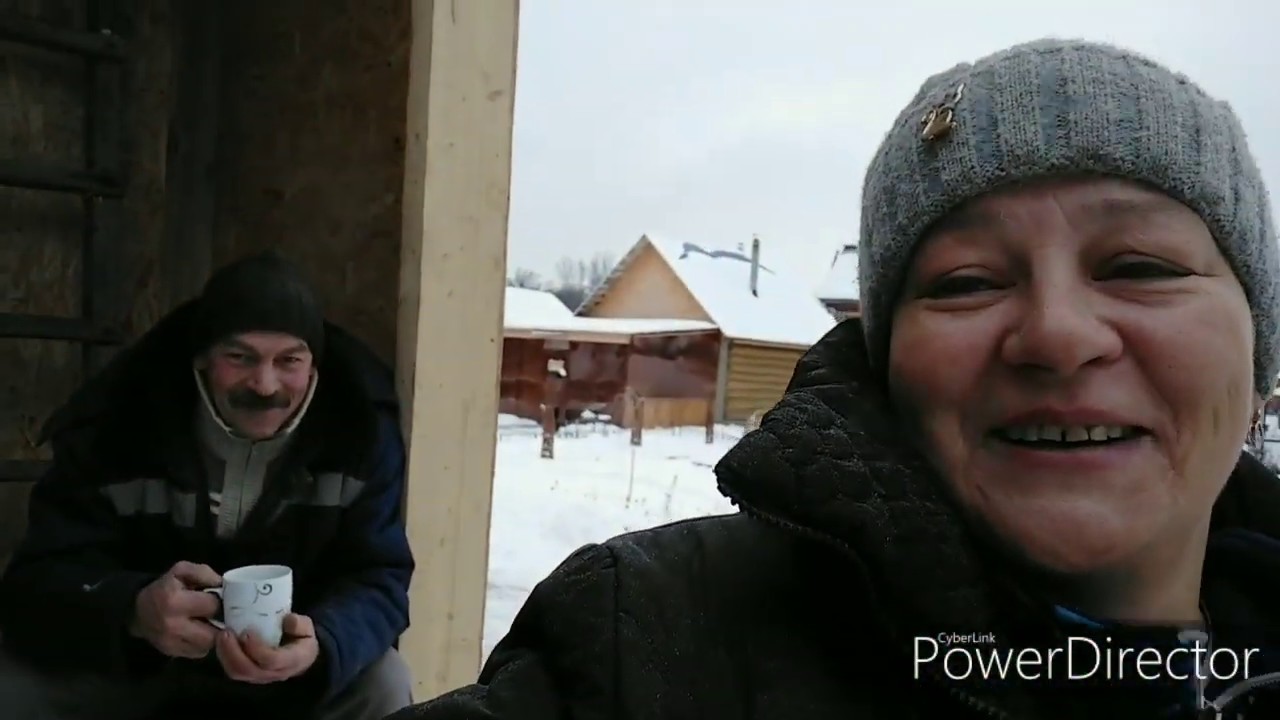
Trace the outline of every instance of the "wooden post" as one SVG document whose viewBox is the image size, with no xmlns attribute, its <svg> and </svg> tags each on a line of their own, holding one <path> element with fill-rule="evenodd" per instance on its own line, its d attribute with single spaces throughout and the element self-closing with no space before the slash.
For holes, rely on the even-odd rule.
<svg viewBox="0 0 1280 720">
<path fill-rule="evenodd" d="M 706 412 L 704 421 L 705 425 L 705 440 L 706 444 L 713 444 L 715 440 L 715 415 L 714 406 L 711 402 L 706 404 Z"/>
<path fill-rule="evenodd" d="M 398 646 L 414 673 L 416 699 L 428 699 L 475 680 L 480 666 L 488 565 L 487 561 L 501 353 L 519 0 L 444 2 L 412 0 L 412 13 L 402 210 L 400 300 L 397 334 L 397 385 L 403 405 L 408 452 L 406 516 L 409 538 L 418 565 L 411 588 L 411 625 Z"/>
<path fill-rule="evenodd" d="M 642 435 L 645 421 L 644 416 L 644 398 L 632 392 L 630 396 L 632 408 L 631 415 L 633 422 L 631 429 L 631 433 L 630 442 L 632 446 L 640 446 L 642 443 Z"/>
<path fill-rule="evenodd" d="M 715 419 L 723 421 L 727 418 L 729 362 L 732 349 L 732 343 L 729 338 L 721 335 L 719 345 L 717 364 L 717 369 L 713 411 Z"/>
<path fill-rule="evenodd" d="M 554 440 L 556 432 L 556 407 L 544 403 L 541 407 L 542 438 L 541 451 L 541 458 L 546 459 L 554 459 Z"/>
</svg>

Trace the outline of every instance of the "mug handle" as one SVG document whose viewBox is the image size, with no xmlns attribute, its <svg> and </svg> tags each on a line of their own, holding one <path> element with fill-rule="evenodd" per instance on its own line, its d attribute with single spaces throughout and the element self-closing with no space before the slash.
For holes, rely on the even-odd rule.
<svg viewBox="0 0 1280 720">
<path fill-rule="evenodd" d="M 219 597 L 220 605 L 223 597 L 223 587 L 211 587 L 202 589 L 202 592 L 210 593 Z M 225 623 L 219 620 L 211 618 L 206 618 L 205 621 L 219 629 L 226 629 Z"/>
</svg>

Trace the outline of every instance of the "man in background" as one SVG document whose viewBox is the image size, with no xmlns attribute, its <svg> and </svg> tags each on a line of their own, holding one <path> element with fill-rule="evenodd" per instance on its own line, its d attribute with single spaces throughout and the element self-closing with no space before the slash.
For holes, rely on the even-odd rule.
<svg viewBox="0 0 1280 720">
<path fill-rule="evenodd" d="M 355 338 L 325 320 L 314 294 L 294 268 L 273 253 L 237 261 L 214 274 L 200 297 L 178 308 L 76 393 L 48 422 L 43 437 L 53 445 L 53 469 L 32 490 L 27 533 L 0 585 L 0 700 L 6 717 L 43 719 L 187 717 L 205 707 L 224 717 L 241 708 L 255 716 L 268 709 L 327 720 L 375 720 L 411 703 L 411 676 L 393 646 L 408 624 L 408 588 L 414 565 L 401 516 L 406 464 L 391 371 Z M 218 596 L 204 592 L 232 568 L 256 564 L 288 565 L 294 573 L 293 613 L 284 618 L 284 640 L 277 649 L 209 623 L 220 613 Z"/>
</svg>

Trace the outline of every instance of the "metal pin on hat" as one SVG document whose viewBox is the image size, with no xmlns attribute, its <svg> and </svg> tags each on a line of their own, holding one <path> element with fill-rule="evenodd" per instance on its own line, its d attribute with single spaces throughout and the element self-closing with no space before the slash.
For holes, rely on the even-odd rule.
<svg viewBox="0 0 1280 720">
<path fill-rule="evenodd" d="M 960 101 L 965 86 L 962 82 L 956 88 L 949 98 L 936 105 L 925 114 L 920 123 L 923 129 L 921 135 L 922 139 L 927 142 L 942 138 L 951 132 L 955 125 L 955 106 Z"/>
</svg>

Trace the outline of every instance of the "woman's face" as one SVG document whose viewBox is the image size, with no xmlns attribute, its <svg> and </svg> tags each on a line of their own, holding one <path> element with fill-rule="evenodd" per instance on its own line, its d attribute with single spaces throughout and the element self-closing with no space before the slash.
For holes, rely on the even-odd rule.
<svg viewBox="0 0 1280 720">
<path fill-rule="evenodd" d="M 1046 569 L 1070 575 L 1118 569 L 1205 534 L 1211 508 L 1237 460 L 1257 403 L 1252 381 L 1253 327 L 1244 293 L 1200 218 L 1183 204 L 1142 187 L 1117 180 L 1090 179 L 1038 184 L 989 194 L 950 215 L 921 243 L 893 320 L 889 364 L 891 391 L 922 433 L 924 447 L 963 507 L 1025 558 Z"/>
</svg>

